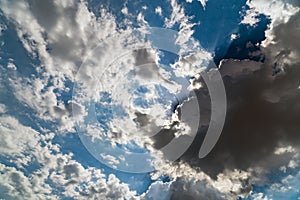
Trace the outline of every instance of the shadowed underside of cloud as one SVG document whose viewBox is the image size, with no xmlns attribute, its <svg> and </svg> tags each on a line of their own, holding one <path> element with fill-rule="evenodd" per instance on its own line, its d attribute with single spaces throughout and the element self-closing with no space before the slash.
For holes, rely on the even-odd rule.
<svg viewBox="0 0 300 200">
<path fill-rule="evenodd" d="M 229 170 L 233 170 L 248 171 L 252 174 L 244 184 L 249 186 L 254 183 L 264 183 L 265 177 L 271 170 L 276 170 L 290 162 L 296 154 L 282 153 L 274 153 L 278 147 L 282 147 L 291 146 L 297 149 L 300 145 L 300 125 L 299 121 L 300 117 L 300 61 L 299 57 L 300 47 L 300 38 L 298 33 L 300 21 L 299 13 L 290 18 L 289 22 L 278 25 L 272 29 L 273 39 L 274 43 L 271 43 L 260 50 L 265 54 L 266 58 L 264 63 L 247 60 L 223 60 L 220 65 L 220 71 L 223 76 L 223 80 L 225 85 L 228 103 L 227 115 L 224 128 L 221 136 L 217 144 L 209 155 L 200 161 L 198 158 L 198 153 L 202 138 L 206 131 L 207 127 L 203 126 L 196 138 L 193 144 L 181 159 L 183 161 L 194 167 L 200 167 L 202 171 L 210 175 L 213 179 L 217 179 L 219 174 Z M 174 196 L 180 193 L 174 192 Z M 204 92 L 199 91 L 200 94 Z"/>
<path fill-rule="evenodd" d="M 296 63 L 285 70 L 285 74 L 281 74 L 275 77 L 271 77 L 272 69 L 270 65 L 258 63 L 256 65 L 261 65 L 261 69 L 247 75 L 242 75 L 238 78 L 224 77 L 224 81 L 227 93 L 228 103 L 227 117 L 221 137 L 219 141 L 211 153 L 204 159 L 198 162 L 202 169 L 215 175 L 227 167 L 231 168 L 246 169 L 253 167 L 273 154 L 276 147 L 281 144 L 286 144 L 298 145 L 300 141 L 300 136 L 299 132 L 300 125 L 298 121 L 300 114 L 300 92 L 298 88 L 300 84 L 299 75 L 300 77 L 300 63 Z M 199 143 L 194 142 L 195 147 L 191 147 L 190 151 L 186 153 L 187 158 L 191 159 L 191 155 L 197 156 Z M 241 63 L 250 61 L 239 61 L 229 62 L 223 62 L 222 67 L 238 67 Z"/>
</svg>

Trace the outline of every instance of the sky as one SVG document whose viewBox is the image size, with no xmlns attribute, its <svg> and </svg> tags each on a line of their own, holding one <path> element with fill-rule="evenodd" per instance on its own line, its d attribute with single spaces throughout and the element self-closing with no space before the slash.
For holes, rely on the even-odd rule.
<svg viewBox="0 0 300 200">
<path fill-rule="evenodd" d="M 299 133 L 300 105 L 300 33 L 300 3 L 296 0 L 168 0 L 164 1 L 78 0 L 52 1 L 24 0 L 16 1 L 0 0 L 0 199 L 194 199 L 248 199 L 255 200 L 300 199 L 300 137 Z M 199 148 L 211 143 L 211 151 L 203 158 L 199 159 Z M 219 137 L 206 137 L 214 133 Z"/>
</svg>

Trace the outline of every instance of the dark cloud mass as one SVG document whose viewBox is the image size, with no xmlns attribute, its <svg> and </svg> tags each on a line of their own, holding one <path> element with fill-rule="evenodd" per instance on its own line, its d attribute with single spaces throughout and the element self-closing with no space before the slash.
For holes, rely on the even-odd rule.
<svg viewBox="0 0 300 200">
<path fill-rule="evenodd" d="M 203 171 L 213 179 L 220 181 L 220 174 L 225 174 L 224 181 L 236 176 L 226 172 L 237 170 L 240 174 L 246 171 L 251 173 L 246 178 L 242 179 L 237 175 L 240 184 L 240 189 L 236 191 L 229 190 L 232 196 L 223 196 L 215 191 L 210 194 L 209 189 L 202 181 L 181 180 L 180 177 L 172 186 L 171 199 L 236 199 L 240 196 L 248 196 L 252 190 L 252 184 L 264 184 L 268 173 L 278 169 L 292 160 L 292 154 L 288 153 L 280 155 L 274 153 L 276 148 L 290 145 L 296 148 L 300 147 L 300 75 L 300 61 L 299 57 L 300 47 L 300 35 L 298 34 L 300 25 L 300 14 L 296 13 L 288 22 L 274 27 L 272 31 L 274 43 L 270 43 L 265 47 L 261 47 L 260 51 L 265 57 L 263 63 L 249 60 L 223 60 L 220 64 L 220 73 L 222 74 L 227 96 L 227 115 L 223 131 L 218 142 L 209 155 L 199 161 L 198 152 L 208 127 L 208 120 L 210 116 L 208 91 L 205 85 L 197 93 L 199 99 L 201 122 L 198 133 L 193 143 L 188 150 L 179 160 L 197 170 L 199 174 Z M 202 121 L 203 117 L 207 119 Z"/>
<path fill-rule="evenodd" d="M 198 166 L 213 177 L 227 169 L 237 169 L 246 170 L 250 168 L 261 167 L 268 170 L 279 167 L 284 163 L 289 161 L 290 157 L 284 156 L 279 157 L 274 155 L 275 148 L 281 145 L 285 145 L 300 146 L 300 125 L 299 121 L 300 117 L 300 64 L 299 60 L 300 42 L 300 36 L 296 34 L 299 28 L 300 20 L 298 13 L 290 19 L 288 23 L 275 27 L 274 32 L 276 44 L 269 45 L 261 51 L 266 55 L 266 59 L 264 63 L 257 62 L 246 60 L 225 60 L 220 65 L 220 72 L 222 73 L 227 95 L 228 105 L 226 121 L 222 134 L 217 144 L 211 153 L 204 159 L 198 160 L 197 155 L 200 144 L 202 131 L 201 130 L 196 139 L 191 147 L 181 159 L 194 166 Z M 274 73 L 275 68 L 280 64 L 280 73 Z"/>
</svg>

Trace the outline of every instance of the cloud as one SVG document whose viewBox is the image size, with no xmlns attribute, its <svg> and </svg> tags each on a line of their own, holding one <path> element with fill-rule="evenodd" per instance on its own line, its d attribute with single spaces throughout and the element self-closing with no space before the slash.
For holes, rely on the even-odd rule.
<svg viewBox="0 0 300 200">
<path fill-rule="evenodd" d="M 2 116 L 0 125 L 1 135 L 0 133 L 1 141 L 1 147 L 0 151 L 1 155 L 5 157 L 6 162 L 1 164 L 1 174 L 0 187 L 5 188 L 0 197 L 5 198 L 19 199 L 26 198 L 35 199 L 46 198 L 46 196 L 51 196 L 51 192 L 52 190 L 48 183 L 45 182 L 46 178 L 49 172 L 44 170 L 49 166 L 48 170 L 50 170 L 51 163 L 49 159 L 51 156 L 53 163 L 56 156 L 51 155 L 51 151 L 56 151 L 57 145 L 47 144 L 47 139 L 48 140 L 53 138 L 53 134 L 49 134 L 41 135 L 30 127 L 22 125 L 16 118 L 9 116 Z M 40 170 L 33 172 L 32 171 L 30 176 L 25 175 L 24 171 L 26 171 L 28 165 L 37 162 L 45 166 L 40 169 Z M 16 167 L 10 167 L 4 164 L 7 162 Z M 42 143 L 47 145 L 42 148 L 41 143 Z"/>
<path fill-rule="evenodd" d="M 160 16 L 162 16 L 162 8 L 159 6 L 155 8 L 155 13 L 159 15 Z"/>
<path fill-rule="evenodd" d="M 269 28 L 266 32 L 266 35 L 267 39 L 263 42 L 262 46 L 267 46 L 268 44 L 269 43 L 273 41 L 272 32 L 274 27 L 278 26 L 279 24 L 283 24 L 289 21 L 289 18 L 294 15 L 299 11 L 299 7 L 295 6 L 289 2 L 284 0 L 279 1 L 271 0 L 273 1 L 247 0 L 247 4 L 253 12 L 257 12 L 263 14 L 271 18 L 271 25 L 270 23 Z"/>
<path fill-rule="evenodd" d="M 251 173 L 240 170 L 234 170 L 232 171 L 228 170 L 220 173 L 216 179 L 212 178 L 201 169 L 198 167 L 192 167 L 188 164 L 184 162 L 180 162 L 178 163 L 166 163 L 163 165 L 157 166 L 157 171 L 152 174 L 152 178 L 155 179 L 163 175 L 167 175 L 171 180 L 169 195 L 174 199 L 180 199 L 184 198 L 193 199 L 235 199 L 238 197 L 244 197 L 248 195 L 251 190 L 251 186 L 248 181 Z"/>
<path fill-rule="evenodd" d="M 1 114 L 5 113 L 7 109 L 5 105 L 4 104 L 0 104 L 0 112 Z"/>
<path fill-rule="evenodd" d="M 273 66 L 268 63 L 256 63 L 252 61 L 232 61 L 230 62 L 222 62 L 221 67 L 221 73 L 224 72 L 224 82 L 227 94 L 228 106 L 227 115 L 223 131 L 219 141 L 211 153 L 198 164 L 202 169 L 216 175 L 226 168 L 234 169 L 234 168 L 246 170 L 251 167 L 262 164 L 265 159 L 273 154 L 274 150 L 281 142 L 289 144 L 293 146 L 296 145 L 300 138 L 296 131 L 300 128 L 296 121 L 299 117 L 299 92 L 298 87 L 300 83 L 298 78 L 300 74 L 298 64 L 289 67 L 284 73 L 277 76 L 272 76 Z M 194 152 L 196 154 L 199 144 L 195 143 L 195 146 L 191 148 L 187 155 L 187 161 Z M 247 65 L 250 67 L 254 65 L 249 71 L 245 70 L 239 76 L 236 69 Z M 275 160 L 269 163 L 274 163 L 274 168 L 278 164 Z M 230 71 L 222 71 L 226 69 Z"/>
<path fill-rule="evenodd" d="M 167 182 L 165 183 L 161 181 L 155 181 L 150 185 L 148 190 L 143 194 L 141 195 L 142 199 L 148 200 L 152 200 L 157 199 L 166 200 L 170 199 L 170 194 L 169 192 L 171 188 L 170 186 L 171 186 L 173 182 Z"/>
<path fill-rule="evenodd" d="M 0 121 L 1 139 L 1 143 L 0 154 L 7 157 L 5 162 L 0 164 L 0 198 L 11 199 L 22 199 L 26 198 L 33 199 L 60 198 L 56 195 L 67 197 L 72 197 L 76 199 L 96 198 L 107 199 L 135 199 L 136 193 L 130 190 L 127 184 L 121 183 L 119 179 L 113 175 L 106 176 L 101 170 L 90 167 L 85 168 L 79 163 L 72 159 L 72 154 L 64 154 L 60 152 L 61 147 L 52 143 L 54 134 L 50 133 L 39 133 L 31 128 L 20 124 L 17 119 L 10 116 L 2 116 Z M 39 166 L 33 170 L 26 170 L 33 164 Z M 8 166 L 12 165 L 16 167 Z M 9 165 L 6 164 L 8 161 Z"/>
<path fill-rule="evenodd" d="M 1 154 L 17 155 L 21 155 L 26 151 L 32 146 L 34 146 L 38 144 L 39 137 L 39 133 L 29 127 L 24 127 L 20 124 L 18 120 L 12 117 L 2 116 L 0 121 L 0 130 L 1 134 L 0 135 L 1 141 L 0 150 Z"/>
<path fill-rule="evenodd" d="M 252 8 L 248 10 L 247 9 L 245 16 L 244 14 L 243 20 L 239 23 L 244 24 L 250 24 L 248 25 L 253 26 L 256 25 L 259 21 L 259 17 L 258 19 L 259 13 L 259 12 Z"/>
<path fill-rule="evenodd" d="M 298 88 L 300 84 L 299 55 L 300 46 L 297 41 L 299 41 L 298 32 L 299 17 L 298 8 L 280 1 L 272 4 L 265 1 L 260 6 L 259 1 L 251 1 L 259 13 L 265 14 L 271 18 L 272 24 L 267 32 L 267 37 L 260 49 L 266 58 L 264 62 L 259 62 L 247 60 L 223 60 L 219 66 L 220 72 L 223 77 L 227 95 L 228 107 L 225 125 L 219 141 L 210 154 L 202 160 L 198 160 L 198 153 L 201 142 L 201 134 L 205 134 L 207 126 L 203 123 L 193 144 L 180 160 L 177 167 L 170 165 L 162 169 L 158 167 L 158 172 L 163 171 L 173 179 L 176 191 L 171 191 L 171 195 L 189 198 L 199 197 L 200 194 L 194 194 L 195 186 L 199 192 L 206 187 L 211 188 L 204 191 L 212 191 L 214 198 L 236 199 L 238 197 L 245 197 L 250 195 L 252 190 L 251 184 L 263 185 L 272 183 L 268 182 L 269 172 L 273 170 L 297 170 L 298 165 L 299 145 L 300 137 L 298 132 L 300 128 L 297 119 L 299 119 L 300 107 L 299 103 L 300 95 Z M 266 195 L 256 193 L 252 196 L 259 199 L 271 197 L 271 191 Z M 201 87 L 196 94 L 205 98 L 205 87 Z M 284 9 L 279 11 L 287 15 L 279 15 L 276 9 Z M 282 70 L 278 73 L 275 68 L 279 65 Z M 270 10 L 274 5 L 274 11 Z M 199 101 L 204 100 L 202 97 Z"/>
<path fill-rule="evenodd" d="M 208 1 L 209 0 L 207 0 L 198 0 L 202 5 L 205 10 L 206 4 Z"/>
<path fill-rule="evenodd" d="M 1 170 L 0 177 L 0 198 L 7 199 L 25 199 L 23 198 L 32 199 L 38 199 L 55 198 L 59 198 L 55 195 L 52 195 L 49 186 L 38 189 L 35 185 L 36 184 L 32 183 L 31 178 L 27 177 L 20 171 L 13 167 L 5 166 L 6 165 L 0 163 L 0 172 Z"/>
<path fill-rule="evenodd" d="M 93 61 L 99 66 L 97 73 L 102 71 L 106 63 L 102 60 L 109 62 L 123 53 L 125 49 L 121 42 L 135 42 L 130 40 L 131 29 L 125 34 L 120 42 L 118 38 L 111 43 L 112 39 L 105 42 L 108 36 L 115 35 L 119 36 L 116 30 L 115 18 L 105 10 L 101 10 L 102 16 L 98 19 L 88 9 L 86 3 L 76 3 L 72 1 L 47 1 L 43 2 L 31 0 L 29 1 L 15 2 L 1 1 L 1 10 L 6 18 L 15 25 L 19 39 L 32 58 L 39 60 L 40 64 L 35 66 L 37 76 L 26 77 L 21 74 L 16 74 L 5 81 L 18 101 L 30 109 L 37 119 L 57 123 L 59 131 L 73 131 L 74 122 L 70 117 L 72 110 L 79 115 L 85 115 L 84 110 L 81 105 L 71 101 L 66 103 L 59 99 L 59 95 L 64 92 L 68 93 L 70 89 L 66 84 L 67 81 L 73 81 L 78 70 L 85 56 L 103 40 L 106 46 L 102 51 L 115 53 L 103 58 L 102 54 L 95 56 Z M 37 199 L 56 198 L 54 193 L 60 196 L 81 199 L 91 198 L 98 199 L 135 199 L 136 192 L 129 189 L 128 185 L 123 183 L 114 175 L 105 175 L 98 169 L 83 166 L 72 158 L 72 154 L 61 153 L 61 147 L 53 143 L 54 133 L 42 133 L 23 125 L 14 116 L 6 116 L 1 119 L 1 131 L 2 143 L 1 154 L 6 156 L 8 163 L 16 167 L 9 167 L 6 163 L 1 165 L 1 171 L 9 170 L 17 174 L 18 180 L 8 173 L 1 174 L 1 188 L 9 188 L 0 194 L 19 199 L 25 197 L 31 199 Z M 79 76 L 84 77 L 94 76 L 98 74 L 90 74 L 91 67 L 80 72 Z M 86 78 L 85 83 L 90 86 L 95 85 Z M 34 170 L 30 171 L 30 165 L 34 165 Z M 17 188 L 15 184 L 17 180 L 20 184 Z M 55 127 L 55 133 L 59 133 Z M 23 190 L 18 191 L 19 187 Z"/>
</svg>

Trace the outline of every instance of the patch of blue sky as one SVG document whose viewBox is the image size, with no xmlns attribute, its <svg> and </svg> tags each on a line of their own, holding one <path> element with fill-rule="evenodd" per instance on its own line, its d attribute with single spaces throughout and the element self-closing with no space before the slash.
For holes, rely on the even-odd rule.
<svg viewBox="0 0 300 200">
<path fill-rule="evenodd" d="M 143 97 L 138 97 L 134 99 L 133 102 L 135 106 L 146 109 L 150 107 L 152 107 L 150 106 L 154 104 L 154 103 L 153 99 L 148 100 Z"/>
<path fill-rule="evenodd" d="M 231 41 L 229 46 L 225 43 L 217 48 L 215 51 L 215 57 L 214 59 L 216 63 L 219 63 L 221 59 L 226 59 L 230 58 L 235 59 L 249 59 L 257 61 L 263 61 L 264 59 L 263 55 L 259 54 L 260 55 L 250 54 L 260 50 L 260 47 L 255 44 L 260 44 L 260 43 L 267 38 L 265 36 L 265 31 L 270 23 L 270 19 L 264 15 L 260 14 L 258 17 L 259 20 L 256 25 L 252 26 L 248 24 L 240 24 L 236 33 L 238 36 L 237 38 Z"/>
<path fill-rule="evenodd" d="M 119 144 L 118 142 L 117 147 L 125 151 L 127 151 L 133 153 L 149 153 L 149 150 L 145 149 L 146 148 L 142 148 L 133 140 L 132 139 L 129 143 L 125 144 Z M 142 131 L 140 134 L 143 134 Z M 138 134 L 140 133 L 136 133 Z"/>
<path fill-rule="evenodd" d="M 43 129 L 55 130 L 56 124 L 55 122 L 46 121 L 38 117 L 39 113 L 36 112 L 36 111 L 17 99 L 10 84 L 6 81 L 4 81 L 9 79 L 11 74 L 8 70 L 3 70 L 0 74 L 0 80 L 4 80 L 0 82 L 2 86 L 1 88 L 0 103 L 6 105 L 6 110 L 5 115 L 7 115 L 15 117 L 22 125 L 30 127 L 37 131 L 41 133 L 43 133 Z"/>
<path fill-rule="evenodd" d="M 231 34 L 237 32 L 239 24 L 242 19 L 240 12 L 246 4 L 246 0 L 226 0 L 222 1 L 216 0 L 209 0 L 206 4 L 205 10 L 202 6 L 199 1 L 193 1 L 192 3 L 188 3 L 184 0 L 179 1 L 185 6 L 185 14 L 192 17 L 191 22 L 200 24 L 193 27 L 194 32 L 193 37 L 200 41 L 202 47 L 208 51 L 213 53 L 220 44 L 229 43 L 229 39 Z"/>
<path fill-rule="evenodd" d="M 203 48 L 212 53 L 215 54 L 215 61 L 217 65 L 220 60 L 226 57 L 230 57 L 232 55 L 237 55 L 232 52 L 232 48 L 238 49 L 239 46 L 243 45 L 244 39 L 251 35 L 250 41 L 261 42 L 264 38 L 264 31 L 266 30 L 266 26 L 269 22 L 266 16 L 262 15 L 258 16 L 259 20 L 258 26 L 247 26 L 246 31 L 240 23 L 243 19 L 243 15 L 249 8 L 246 4 L 246 0 L 227 0 L 223 1 L 213 0 L 209 0 L 206 5 L 205 10 L 199 1 L 194 1 L 191 3 L 186 2 L 186 0 L 180 0 L 179 4 L 183 6 L 186 15 L 191 17 L 190 22 L 198 24 L 193 27 L 194 32 L 193 37 L 199 41 Z M 172 9 L 169 1 L 153 1 L 149 3 L 142 1 L 112 1 L 114 0 L 105 1 L 89 0 L 88 6 L 96 15 L 100 16 L 99 5 L 101 5 L 105 7 L 116 16 L 117 23 L 123 21 L 125 16 L 120 10 L 126 5 L 128 6 L 128 11 L 132 16 L 136 16 L 141 12 L 150 26 L 157 27 L 164 27 L 164 20 L 166 17 L 170 17 Z M 232 44 L 231 35 L 233 34 L 240 34 L 240 39 L 236 41 Z M 244 58 L 257 59 L 250 56 L 248 52 L 242 52 L 242 54 L 237 54 Z M 155 14 L 155 10 L 159 5 L 162 9 L 162 16 Z M 171 28 L 178 31 L 179 29 L 178 24 Z M 251 30 L 255 30 L 255 34 L 252 34 Z M 147 5 L 147 10 L 142 8 Z M 135 22 L 132 27 L 136 27 Z"/>
<path fill-rule="evenodd" d="M 95 15 L 99 17 L 101 16 L 101 12 L 99 8 L 103 7 L 113 14 L 116 18 L 118 28 L 126 28 L 126 24 L 120 23 L 126 18 L 130 19 L 133 23 L 131 26 L 134 28 L 139 26 L 137 19 L 138 14 L 141 13 L 150 26 L 155 27 L 164 27 L 164 19 L 170 16 L 172 12 L 172 8 L 169 1 L 155 1 L 133 0 L 128 0 L 130 1 L 122 0 L 117 1 L 113 0 L 88 0 L 88 7 Z M 160 6 L 162 9 L 162 16 L 155 13 L 155 9 Z M 121 10 L 126 6 L 128 10 L 128 15 L 121 12 Z"/>
<path fill-rule="evenodd" d="M 112 99 L 110 93 L 103 91 L 104 92 L 100 92 L 100 102 L 102 103 L 106 103 L 110 104 L 112 101 Z"/>
<path fill-rule="evenodd" d="M 179 57 L 177 54 L 167 51 L 163 50 L 160 50 L 159 55 L 159 64 L 161 64 L 161 66 L 159 67 L 161 67 L 165 70 L 169 72 L 173 75 L 174 75 L 173 69 L 171 68 L 170 64 L 173 64 L 178 61 Z"/>
<path fill-rule="evenodd" d="M 40 73 L 37 72 L 36 68 L 40 66 L 39 56 L 35 57 L 31 56 L 24 47 L 17 34 L 15 25 L 11 23 L 5 18 L 0 11 L 0 23 L 5 25 L 6 29 L 0 34 L 1 41 L 5 41 L 0 47 L 0 63 L 3 67 L 0 74 L 1 80 L 1 85 L 3 86 L 1 91 L 0 102 L 6 105 L 6 115 L 13 116 L 18 119 L 21 124 L 28 126 L 42 133 L 42 128 L 50 129 L 55 129 L 56 126 L 54 122 L 45 121 L 37 117 L 38 113 L 21 102 L 15 97 L 13 90 L 7 80 L 17 78 L 17 77 L 34 79 L 37 78 L 43 78 Z M 16 70 L 13 70 L 6 67 L 9 62 L 13 63 L 16 67 Z M 31 83 L 26 82 L 22 82 L 23 85 Z"/>
<path fill-rule="evenodd" d="M 245 198 L 240 198 L 240 200 L 251 200 L 255 199 L 258 195 L 258 194 L 262 194 L 264 199 L 266 196 L 266 198 L 276 200 L 283 200 L 281 199 L 292 200 L 299 199 L 300 197 L 300 187 L 299 189 L 300 181 L 300 177 L 299 168 L 295 168 L 297 169 L 287 169 L 286 174 L 281 171 L 277 170 L 273 170 L 273 171 L 269 173 L 269 176 L 267 176 L 267 182 L 262 185 L 253 185 L 253 191 L 251 195 L 249 197 Z"/>
<path fill-rule="evenodd" d="M 151 91 L 146 87 L 142 85 L 140 86 L 138 86 L 134 92 L 134 94 L 140 96 L 140 95 L 144 95 L 149 92 Z"/>
<path fill-rule="evenodd" d="M 114 15 L 116 19 L 117 23 L 117 27 L 122 29 L 127 27 L 129 25 L 122 23 L 126 17 L 132 22 L 131 27 L 134 28 L 139 27 L 139 24 L 137 20 L 138 13 L 143 13 L 145 19 L 150 26 L 157 27 L 164 27 L 164 18 L 170 16 L 172 9 L 170 3 L 167 1 L 155 1 L 133 0 L 88 0 L 88 9 L 94 13 L 96 17 L 101 17 L 101 8 L 104 8 Z M 162 16 L 155 14 L 155 10 L 159 5 L 163 11 Z M 121 12 L 121 11 L 125 6 L 128 10 L 128 14 Z"/>
<path fill-rule="evenodd" d="M 256 26 L 252 26 L 240 24 L 243 18 L 243 16 L 249 8 L 246 4 L 246 0 L 226 0 L 222 1 L 216 0 L 209 0 L 206 4 L 205 10 L 202 6 L 199 1 L 193 1 L 192 3 L 188 3 L 184 0 L 179 0 L 184 6 L 186 15 L 191 16 L 191 22 L 200 24 L 193 27 L 194 32 L 193 37 L 198 40 L 203 48 L 215 55 L 214 61 L 218 64 L 224 58 L 230 58 L 230 56 L 235 56 L 239 55 L 241 59 L 252 58 L 248 54 L 250 52 L 242 52 L 242 54 L 232 52 L 231 48 L 235 48 L 243 46 L 246 40 L 252 41 L 254 44 L 265 40 L 264 33 L 267 28 L 267 26 L 270 22 L 265 15 L 258 15 L 259 22 Z M 240 38 L 232 43 L 231 36 L 233 34 L 239 34 Z"/>
</svg>

